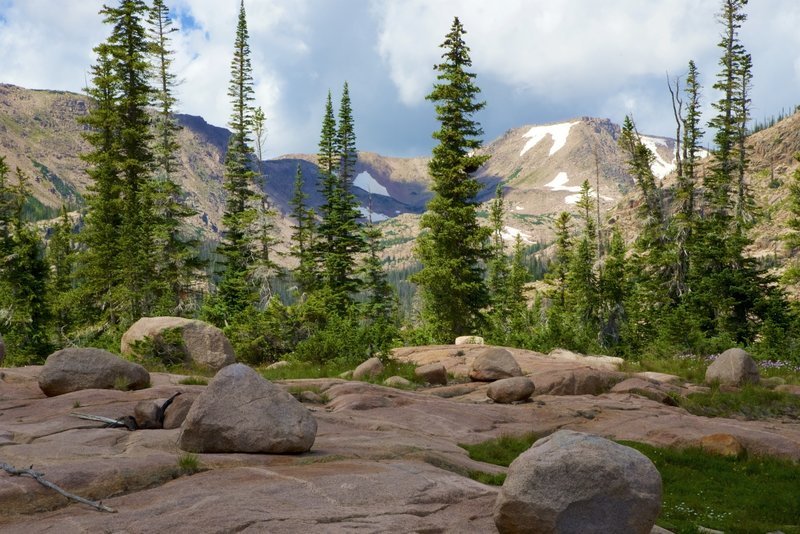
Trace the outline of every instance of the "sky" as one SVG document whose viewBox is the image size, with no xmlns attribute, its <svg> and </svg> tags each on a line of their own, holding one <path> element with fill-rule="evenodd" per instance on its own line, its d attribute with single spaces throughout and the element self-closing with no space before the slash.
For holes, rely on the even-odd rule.
<svg viewBox="0 0 800 534">
<path fill-rule="evenodd" d="M 432 66 L 440 61 L 442 43 L 456 15 L 460 18 L 486 108 L 477 115 L 487 143 L 514 127 L 564 121 L 581 116 L 604 117 L 619 123 L 631 113 L 641 133 L 672 136 L 675 130 L 666 77 L 684 76 L 689 58 L 695 61 L 700 72 L 706 121 L 711 117 L 710 102 L 717 97 L 712 88 L 718 68 L 721 28 L 716 17 L 722 2 L 710 0 L 245 0 L 256 101 L 267 115 L 266 157 L 299 152 L 316 152 L 326 95 L 330 90 L 337 105 L 344 81 L 349 84 L 359 150 L 394 156 L 429 155 L 437 126 L 433 104 L 425 99 L 437 78 Z M 29 88 L 82 91 L 95 58 L 92 48 L 107 38 L 109 30 L 98 13 L 103 0 L 0 0 L 0 82 Z M 225 127 L 231 110 L 227 93 L 239 0 L 165 0 L 180 31 L 173 34 L 179 112 L 202 116 L 210 123 Z M 752 116 L 758 120 L 800 105 L 800 0 L 751 0 L 740 39 L 753 58 Z"/>
</svg>

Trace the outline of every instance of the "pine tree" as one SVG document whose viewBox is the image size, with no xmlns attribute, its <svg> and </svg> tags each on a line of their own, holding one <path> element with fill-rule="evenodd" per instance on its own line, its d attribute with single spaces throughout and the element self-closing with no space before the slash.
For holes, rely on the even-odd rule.
<svg viewBox="0 0 800 534">
<path fill-rule="evenodd" d="M 174 117 L 176 100 L 174 96 L 175 76 L 171 71 L 173 52 L 170 47 L 170 34 L 178 30 L 172 26 L 169 10 L 162 0 L 154 0 L 148 19 L 152 50 L 153 68 L 155 86 L 154 101 L 157 110 L 153 122 L 155 144 L 153 150 L 156 162 L 155 174 L 150 184 L 154 245 L 153 256 L 155 261 L 156 281 L 152 289 L 157 296 L 156 309 L 158 313 L 171 315 L 189 312 L 196 302 L 196 291 L 192 289 L 203 279 L 205 263 L 199 258 L 200 239 L 187 236 L 183 228 L 186 220 L 196 214 L 195 210 L 185 204 L 185 193 L 174 178 L 176 167 L 176 153 L 179 148 L 177 137 L 180 128 Z"/>
<path fill-rule="evenodd" d="M 364 278 L 363 290 L 366 295 L 366 300 L 362 306 L 362 315 L 373 324 L 388 325 L 392 322 L 397 310 L 397 299 L 393 289 L 388 282 L 380 256 L 382 232 L 372 222 L 370 218 L 364 231 L 366 246 L 366 256 L 361 269 Z"/>
<path fill-rule="evenodd" d="M 432 188 L 434 194 L 420 223 L 421 232 L 416 242 L 415 253 L 423 267 L 411 280 L 420 287 L 423 307 L 422 316 L 438 341 L 451 341 L 455 336 L 472 333 L 482 324 L 482 312 L 488 303 L 488 294 L 483 278 L 481 262 L 489 257 L 486 243 L 491 231 L 477 223 L 475 197 L 482 187 L 472 175 L 489 157 L 474 153 L 480 146 L 481 126 L 471 117 L 486 105 L 475 100 L 480 91 L 474 83 L 475 74 L 466 71 L 472 64 L 463 36 L 466 32 L 456 17 L 443 44 L 443 62 L 435 66 L 438 80 L 427 99 L 434 102 L 440 129 L 432 135 L 439 142 L 434 148 L 428 168 L 433 181 Z"/>
<path fill-rule="evenodd" d="M 566 278 L 566 299 L 567 309 L 574 313 L 583 322 L 585 326 L 596 325 L 597 321 L 599 293 L 598 281 L 594 268 L 596 257 L 596 230 L 592 214 L 593 204 L 589 182 L 585 180 L 582 185 L 579 199 L 576 205 L 581 210 L 584 221 L 584 230 L 583 235 L 576 245 L 569 264 L 569 271 Z"/>
<path fill-rule="evenodd" d="M 492 232 L 491 255 L 488 264 L 487 288 L 489 292 L 492 309 L 492 315 L 496 318 L 507 317 L 509 313 L 510 301 L 509 287 L 510 269 L 509 259 L 506 253 L 503 235 L 503 228 L 504 210 L 502 185 L 498 184 L 493 202 L 490 207 L 489 218 Z"/>
<path fill-rule="evenodd" d="M 292 209 L 291 216 L 295 223 L 292 227 L 293 232 L 291 237 L 292 243 L 290 250 L 291 255 L 296 259 L 298 265 L 294 272 L 294 276 L 300 294 L 315 290 L 319 285 L 319 275 L 314 253 L 315 215 L 312 208 L 307 207 L 306 202 L 308 197 L 303 190 L 304 180 L 300 164 L 298 164 L 295 177 L 294 190 L 290 205 Z"/>
<path fill-rule="evenodd" d="M 46 259 L 50 269 L 50 275 L 47 293 L 54 322 L 57 333 L 63 337 L 73 328 L 75 321 L 74 305 L 72 292 L 74 288 L 75 264 L 75 255 L 73 223 L 67 211 L 66 206 L 62 206 L 60 219 L 53 229 L 53 233 L 47 248 Z"/>
<path fill-rule="evenodd" d="M 8 182 L 8 168 L 4 158 L 0 156 L 0 330 L 14 362 L 18 364 L 42 363 L 52 348 L 48 333 L 50 317 L 47 299 L 48 267 L 44 259 L 44 248 L 33 225 L 24 220 L 23 207 L 28 196 L 25 175 L 17 168 L 18 185 L 12 187 Z"/>
<path fill-rule="evenodd" d="M 566 306 L 566 282 L 573 251 L 573 243 L 571 235 L 571 222 L 572 218 L 569 212 L 561 212 L 554 225 L 556 250 L 554 258 L 549 270 L 551 274 L 550 278 L 556 284 L 556 304 L 563 308 Z"/>
<path fill-rule="evenodd" d="M 257 211 L 253 204 L 258 201 L 258 196 L 253 190 L 253 184 L 259 174 L 253 170 L 253 152 L 249 142 L 252 129 L 253 82 L 245 7 L 241 0 L 231 66 L 231 77 L 228 92 L 233 108 L 229 124 L 231 131 L 225 161 L 224 185 L 227 195 L 223 218 L 224 230 L 221 242 L 217 250 L 224 260 L 222 277 L 217 288 L 218 310 L 212 320 L 218 323 L 224 323 L 237 313 L 254 304 L 257 297 L 248 276 L 254 260 L 254 240 L 251 228 L 257 218 Z"/>
<path fill-rule="evenodd" d="M 266 138 L 266 116 L 260 106 L 253 111 L 253 128 L 255 155 L 258 171 L 257 181 L 260 192 L 260 204 L 257 215 L 256 226 L 257 255 L 255 263 L 252 268 L 252 277 L 259 292 L 259 307 L 263 310 L 272 295 L 271 281 L 279 271 L 279 267 L 273 259 L 274 248 L 278 240 L 275 236 L 276 230 L 274 221 L 276 214 L 270 203 L 266 188 L 266 178 L 263 167 L 263 148 Z"/>
</svg>

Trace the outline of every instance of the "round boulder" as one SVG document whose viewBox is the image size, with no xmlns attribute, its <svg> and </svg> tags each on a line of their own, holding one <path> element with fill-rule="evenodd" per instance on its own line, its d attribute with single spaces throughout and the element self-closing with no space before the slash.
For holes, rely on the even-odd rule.
<svg viewBox="0 0 800 534">
<path fill-rule="evenodd" d="M 469 376 L 472 380 L 479 381 L 493 381 L 516 376 L 522 376 L 523 374 L 518 364 L 511 353 L 507 349 L 496 347 L 489 347 L 474 352 L 475 356 L 470 369 Z"/>
<path fill-rule="evenodd" d="M 415 368 L 415 375 L 423 379 L 427 383 L 437 385 L 447 385 L 448 380 L 446 367 L 441 363 L 430 363 L 432 364 L 423 365 Z"/>
<path fill-rule="evenodd" d="M 353 371 L 352 378 L 356 380 L 360 380 L 366 378 L 373 378 L 380 374 L 384 370 L 384 366 L 380 359 L 376 357 L 372 357 L 362 363 Z"/>
<path fill-rule="evenodd" d="M 491 383 L 487 389 L 487 396 L 495 402 L 506 404 L 525 401 L 530 398 L 535 389 L 533 381 L 530 378 L 524 377 L 514 377 L 498 380 Z"/>
<path fill-rule="evenodd" d="M 317 423 L 311 413 L 286 390 L 269 382 L 248 366 L 241 364 L 234 364 L 221 369 L 193 403 L 183 423 L 178 445 L 183 450 L 200 453 L 301 453 L 310 450 L 316 437 Z"/>
<path fill-rule="evenodd" d="M 234 350 L 228 339 L 220 329 L 203 321 L 178 317 L 163 316 L 141 318 L 126 331 L 121 340 L 121 351 L 123 355 L 144 356 L 136 349 L 139 344 L 149 339 L 159 352 L 175 355 L 181 360 L 214 370 L 218 370 L 235 362 Z"/>
<path fill-rule="evenodd" d="M 509 465 L 508 474 L 495 502 L 494 521 L 500 533 L 560 533 L 605 534 L 614 532 L 638 534 L 649 534 L 660 511 L 662 486 L 660 474 L 649 459 L 637 451 L 597 436 L 563 429 L 538 441 Z"/>
<path fill-rule="evenodd" d="M 38 379 L 41 390 L 48 396 L 54 396 L 85 389 L 140 389 L 150 386 L 150 376 L 146 369 L 140 365 L 123 359 L 105 350 L 94 348 L 66 348 L 51 354 L 46 360 Z"/>
<path fill-rule="evenodd" d="M 720 354 L 717 358 L 707 369 L 705 377 L 706 383 L 718 382 L 722 385 L 727 385 L 740 386 L 749 383 L 758 384 L 760 380 L 759 370 L 755 362 L 747 352 L 738 348 L 731 348 Z"/>
<path fill-rule="evenodd" d="M 468 336 L 460 336 L 455 339 L 455 345 L 484 345 L 484 338 L 479 336 L 470 335 Z"/>
</svg>

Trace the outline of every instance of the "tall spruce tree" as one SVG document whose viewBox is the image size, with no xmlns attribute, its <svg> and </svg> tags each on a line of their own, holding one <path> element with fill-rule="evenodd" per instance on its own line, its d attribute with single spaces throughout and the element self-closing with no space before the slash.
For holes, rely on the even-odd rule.
<svg viewBox="0 0 800 534">
<path fill-rule="evenodd" d="M 0 157 L 0 331 L 9 350 L 11 361 L 16 364 L 42 363 L 53 348 L 48 333 L 50 317 L 47 299 L 48 267 L 44 259 L 44 247 L 34 227 L 24 219 L 23 208 L 28 196 L 26 176 L 17 168 L 18 183 L 13 187 L 8 180 L 8 169 L 4 157 Z"/>
<path fill-rule="evenodd" d="M 200 240 L 185 233 L 184 226 L 187 219 L 196 215 L 196 211 L 186 204 L 184 191 L 175 179 L 177 167 L 176 154 L 179 148 L 177 137 L 180 128 L 174 116 L 176 101 L 174 94 L 176 82 L 172 67 L 171 34 L 178 30 L 173 27 L 168 8 L 162 0 L 154 0 L 148 19 L 152 52 L 154 92 L 153 99 L 156 110 L 153 121 L 155 171 L 150 187 L 154 244 L 153 257 L 155 261 L 156 280 L 152 289 L 157 296 L 156 313 L 172 315 L 191 312 L 197 300 L 197 291 L 193 289 L 204 276 L 204 263 L 199 257 Z"/>
<path fill-rule="evenodd" d="M 216 302 L 211 302 L 215 311 L 208 314 L 208 318 L 220 324 L 226 323 L 236 314 L 255 304 L 257 295 L 249 279 L 249 272 L 254 261 L 254 238 L 252 229 L 258 213 L 255 204 L 260 198 L 254 191 L 254 183 L 259 174 L 253 169 L 253 153 L 250 135 L 252 131 L 253 110 L 251 104 L 253 100 L 253 82 L 246 14 L 243 0 L 239 10 L 228 93 L 233 108 L 229 124 L 231 133 L 225 158 L 224 185 L 227 195 L 223 217 L 224 231 L 217 252 L 223 258 L 222 276 L 217 288 Z"/>
<path fill-rule="evenodd" d="M 457 16 L 441 47 L 444 51 L 442 63 L 435 66 L 438 80 L 427 99 L 434 102 L 440 129 L 432 134 L 439 143 L 434 147 L 428 169 L 433 181 L 432 188 L 434 194 L 420 223 L 421 232 L 416 242 L 415 253 L 423 268 L 411 280 L 420 287 L 422 299 L 422 316 L 437 341 L 450 341 L 456 336 L 475 332 L 482 322 L 482 312 L 488 303 L 488 294 L 483 278 L 482 262 L 490 255 L 486 243 L 492 230 L 480 226 L 477 221 L 475 197 L 482 187 L 472 175 L 490 156 L 475 154 L 482 142 L 477 138 L 483 133 L 479 124 L 472 117 L 486 105 L 475 100 L 480 91 L 474 82 L 475 75 L 467 70 L 472 64 L 464 38 L 465 31 Z"/>
<path fill-rule="evenodd" d="M 317 264 L 315 258 L 315 215 L 313 209 L 307 206 L 308 195 L 303 192 L 304 180 L 300 164 L 298 164 L 295 176 L 294 192 L 290 201 L 291 211 L 291 218 L 295 221 L 292 230 L 290 253 L 298 263 L 294 273 L 294 278 L 300 294 L 315 290 L 319 285 Z"/>
</svg>

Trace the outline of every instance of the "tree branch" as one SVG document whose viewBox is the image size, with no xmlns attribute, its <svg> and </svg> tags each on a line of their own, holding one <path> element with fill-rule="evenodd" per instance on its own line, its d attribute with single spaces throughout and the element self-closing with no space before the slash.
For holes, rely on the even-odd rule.
<svg viewBox="0 0 800 534">
<path fill-rule="evenodd" d="M 55 491 L 65 497 L 71 500 L 88 505 L 100 511 L 112 513 L 116 513 L 116 510 L 108 507 L 99 502 L 92 501 L 87 499 L 65 491 L 55 484 L 44 479 L 44 474 L 33 470 L 32 468 L 26 468 L 18 469 L 6 463 L 0 462 L 0 466 L 4 471 L 13 476 L 21 476 L 25 475 L 29 476 L 44 486 Z"/>
</svg>

